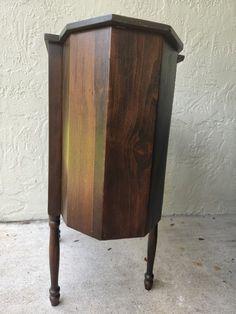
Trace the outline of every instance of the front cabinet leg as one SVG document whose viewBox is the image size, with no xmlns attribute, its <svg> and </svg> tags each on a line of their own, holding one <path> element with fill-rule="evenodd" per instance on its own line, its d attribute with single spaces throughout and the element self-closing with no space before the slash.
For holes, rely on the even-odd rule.
<svg viewBox="0 0 236 314">
<path fill-rule="evenodd" d="M 59 236 L 60 232 L 59 230 L 60 220 L 60 216 L 49 216 L 50 235 L 49 246 L 49 262 L 50 268 L 51 286 L 49 290 L 50 296 L 50 301 L 52 306 L 55 306 L 59 304 L 60 292 L 60 288 L 58 284 L 59 263 L 60 253 Z"/>
<path fill-rule="evenodd" d="M 144 285 L 146 290 L 151 290 L 153 285 L 153 277 L 154 279 L 153 270 L 153 266 L 155 257 L 157 241 L 158 229 L 158 223 L 152 230 L 149 234 L 148 239 L 147 259 L 147 269 L 145 274 Z"/>
</svg>

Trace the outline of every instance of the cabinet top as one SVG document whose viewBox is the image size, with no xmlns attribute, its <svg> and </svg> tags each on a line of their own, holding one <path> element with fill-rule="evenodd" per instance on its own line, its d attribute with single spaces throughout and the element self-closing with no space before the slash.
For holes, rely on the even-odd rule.
<svg viewBox="0 0 236 314">
<path fill-rule="evenodd" d="M 151 21 L 144 20 L 133 18 L 112 14 L 108 15 L 102 16 L 71 23 L 66 25 L 62 31 L 60 35 L 50 34 L 45 34 L 44 37 L 47 46 L 49 42 L 56 42 L 62 44 L 70 34 L 103 27 L 110 26 L 132 29 L 139 30 L 161 34 L 171 45 L 179 53 L 183 48 L 183 44 L 182 42 L 171 26 Z"/>
</svg>

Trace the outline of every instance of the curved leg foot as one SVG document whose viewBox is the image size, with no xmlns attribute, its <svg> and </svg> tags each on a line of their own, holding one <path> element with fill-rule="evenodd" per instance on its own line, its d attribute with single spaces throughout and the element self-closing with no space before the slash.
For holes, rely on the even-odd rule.
<svg viewBox="0 0 236 314">
<path fill-rule="evenodd" d="M 149 275 L 150 274 L 145 273 L 144 285 L 146 290 L 151 290 L 153 285 L 153 280 L 154 276 L 153 274 Z"/>
<path fill-rule="evenodd" d="M 149 234 L 148 241 L 147 260 L 147 270 L 145 274 L 144 285 L 146 290 L 151 290 L 153 285 L 153 281 L 154 277 L 153 272 L 153 266 L 155 257 L 157 241 L 158 225 L 158 223 Z"/>
<path fill-rule="evenodd" d="M 60 288 L 58 284 L 59 262 L 60 249 L 59 244 L 59 234 L 60 216 L 49 216 L 50 235 L 49 246 L 49 258 L 50 268 L 51 286 L 49 290 L 50 297 L 49 295 L 50 301 L 52 306 L 55 306 L 59 304 L 60 292 Z"/>
<path fill-rule="evenodd" d="M 58 305 L 60 301 L 59 302 L 60 296 L 60 288 L 58 285 L 58 288 L 53 290 L 52 288 L 49 289 L 50 297 L 49 295 L 50 301 L 52 306 L 56 306 Z"/>
</svg>

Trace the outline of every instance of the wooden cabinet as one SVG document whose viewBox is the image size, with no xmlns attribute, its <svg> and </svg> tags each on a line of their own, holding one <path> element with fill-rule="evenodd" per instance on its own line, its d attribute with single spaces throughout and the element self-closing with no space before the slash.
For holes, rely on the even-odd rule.
<svg viewBox="0 0 236 314">
<path fill-rule="evenodd" d="M 148 270 L 145 276 L 145 287 L 151 289 L 153 278 L 152 270 L 155 253 L 157 233 L 157 224 L 161 217 L 166 159 L 177 62 L 182 59 L 178 54 L 183 48 L 182 43 L 171 27 L 167 25 L 115 15 L 109 15 L 67 25 L 60 36 L 48 34 L 44 35 L 49 55 L 49 184 L 48 207 L 51 228 L 50 247 L 50 257 L 52 285 L 50 291 L 50 298 L 53 306 L 59 303 L 59 287 L 57 282 L 59 262 L 59 218 L 61 213 L 66 224 L 72 228 L 101 240 L 146 236 L 150 231 L 149 241 Z"/>
</svg>

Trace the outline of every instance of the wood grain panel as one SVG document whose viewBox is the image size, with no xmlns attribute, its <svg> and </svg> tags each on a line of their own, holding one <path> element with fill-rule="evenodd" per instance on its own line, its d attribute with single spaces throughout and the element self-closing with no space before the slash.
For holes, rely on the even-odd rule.
<svg viewBox="0 0 236 314">
<path fill-rule="evenodd" d="M 103 205 L 104 191 L 105 156 L 106 132 L 107 113 L 109 92 L 110 55 L 111 33 L 111 28 L 107 28 L 96 32 L 95 39 L 95 50 L 96 54 L 95 58 L 94 79 L 94 94 L 95 92 L 94 102 L 96 110 L 96 132 L 95 147 L 94 180 L 94 194 L 93 227 L 93 236 L 101 239 L 102 233 Z"/>
<path fill-rule="evenodd" d="M 104 151 L 105 139 L 105 120 L 108 98 L 107 94 L 108 86 L 109 62 L 109 52 L 110 28 L 100 30 L 96 30 L 77 34 L 73 34 L 67 39 L 68 43 L 65 47 L 64 54 L 64 92 L 63 101 L 64 105 L 63 122 L 63 153 L 64 157 L 63 162 L 63 214 L 68 225 L 83 232 L 88 234 L 99 233 L 99 229 L 101 225 L 102 213 L 103 185 L 105 150 Z M 93 210 L 96 205 L 96 211 Z"/>
<path fill-rule="evenodd" d="M 49 215 L 55 216 L 60 215 L 61 209 L 61 183 L 62 153 L 62 84 L 62 45 L 54 43 L 48 43 L 49 67 L 49 149 L 48 192 L 48 211 Z"/>
<path fill-rule="evenodd" d="M 147 232 L 151 230 L 161 218 L 164 188 L 166 164 L 168 144 L 170 126 L 173 100 L 175 83 L 177 59 L 177 53 L 168 43 L 164 42 L 163 45 L 163 49 L 161 65 L 160 88 L 160 93 L 157 105 L 157 114 L 156 121 L 154 145 L 153 160 L 150 191 L 149 209 L 147 227 Z"/>
<path fill-rule="evenodd" d="M 70 66 L 70 38 L 64 43 L 63 52 L 63 83 L 62 106 L 62 130 L 63 128 L 62 137 L 62 201 L 61 199 L 62 205 L 62 214 L 66 224 L 68 220 L 67 218 L 68 198 L 67 191 L 68 187 L 69 165 L 69 107 L 70 101 L 69 88 Z"/>
<path fill-rule="evenodd" d="M 162 44 L 162 38 L 157 35 L 140 31 L 127 30 L 112 28 L 110 79 L 110 89 L 107 122 L 106 159 L 105 166 L 104 199 L 103 238 L 117 238 L 132 237 L 144 235 L 147 217 L 152 158 L 157 99 L 158 101 L 160 67 Z"/>
</svg>

